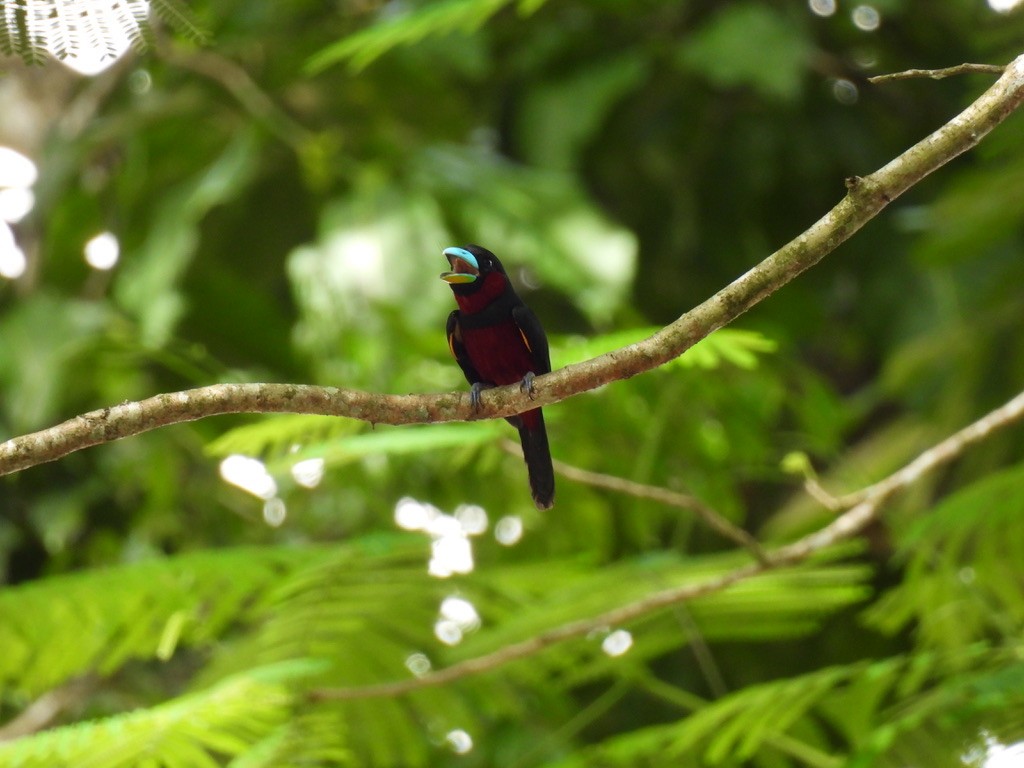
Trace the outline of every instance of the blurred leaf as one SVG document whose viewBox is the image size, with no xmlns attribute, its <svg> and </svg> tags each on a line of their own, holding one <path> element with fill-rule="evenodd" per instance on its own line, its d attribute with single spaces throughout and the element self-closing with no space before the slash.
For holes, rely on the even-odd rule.
<svg viewBox="0 0 1024 768">
<path fill-rule="evenodd" d="M 139 319 L 141 342 L 146 346 L 162 346 L 168 339 L 187 306 L 178 285 L 195 252 L 199 235 L 198 227 L 202 219 L 214 207 L 234 198 L 244 183 L 250 179 L 258 159 L 259 143 L 253 129 L 238 133 L 213 164 L 192 179 L 165 193 L 158 207 L 150 230 L 142 247 L 128 259 L 117 280 L 115 294 L 119 304 Z"/>
<path fill-rule="evenodd" d="M 13 431 L 21 432 L 35 429 L 57 418 L 64 398 L 73 393 L 76 397 L 76 407 L 96 405 L 86 400 L 90 376 L 79 373 L 101 344 L 102 334 L 111 320 L 111 314 L 105 304 L 61 299 L 46 292 L 41 292 L 20 303 L 0 319 L 0 382 L 6 395 L 2 403 L 6 422 Z"/>
<path fill-rule="evenodd" d="M 519 129 L 527 156 L 536 166 L 565 170 L 575 167 L 581 152 L 597 132 L 601 120 L 605 119 L 617 100 L 634 87 L 638 81 L 648 70 L 647 62 L 634 54 L 576 72 L 565 79 L 540 86 L 533 91 L 521 114 Z"/>
<path fill-rule="evenodd" d="M 819 475 L 819 480 L 827 490 L 838 496 L 851 492 L 881 480 L 911 460 L 937 436 L 929 426 L 906 421 L 897 421 L 876 430 L 857 444 L 848 447 L 843 457 Z M 803 490 L 802 486 L 794 483 L 791 498 L 781 505 L 771 518 L 764 524 L 760 535 L 765 539 L 778 541 L 800 536 L 834 518 L 834 514 Z M 925 477 L 917 488 L 917 492 L 928 495 L 929 482 Z"/>
<path fill-rule="evenodd" d="M 497 13 L 515 0 L 440 0 L 409 9 L 392 10 L 392 15 L 385 15 L 375 24 L 321 50 L 307 61 L 306 68 L 309 73 L 316 74 L 336 63 L 348 60 L 353 70 L 359 71 L 395 47 L 412 44 L 432 35 L 459 33 L 468 34 L 475 31 Z M 534 12 L 545 0 L 519 0 L 519 11 L 524 15 Z"/>
<path fill-rule="evenodd" d="M 890 634 L 914 625 L 918 642 L 923 648 L 954 652 L 993 636 L 1016 637 L 1024 619 L 1024 596 L 1019 587 L 1024 574 L 1024 530 L 1016 523 L 1024 506 L 1024 469 L 1014 468 L 991 475 L 950 495 L 912 525 L 902 538 L 900 557 L 906 561 L 906 574 L 899 585 L 891 589 L 865 613 L 869 623 Z"/>
<path fill-rule="evenodd" d="M 60 766 L 80 766 L 84 768 L 122 767 L 148 765 L 188 768 L 219 765 L 214 755 L 235 756 L 288 720 L 295 699 L 287 685 L 290 681 L 314 675 L 321 667 L 317 664 L 293 661 L 248 671 L 223 681 L 207 690 L 174 699 L 155 707 L 97 721 L 83 723 L 47 731 L 0 745 L 0 762 L 27 768 L 56 768 Z"/>
<path fill-rule="evenodd" d="M 207 645 L 239 621 L 250 605 L 285 573 L 310 559 L 309 551 L 239 549 L 197 553 L 168 560 L 150 560 L 130 565 L 63 576 L 0 591 L 0 613 L 6 618 L 0 626 L 0 645 L 7 650 L 0 661 L 0 679 L 8 690 L 36 694 L 86 673 L 110 674 L 132 659 L 156 657 L 170 622 L 178 622 L 175 646 Z M 69 645 L 63 627 L 74 627 L 75 642 Z"/>
<path fill-rule="evenodd" d="M 757 332 L 728 328 L 723 328 L 701 340 L 682 355 L 657 370 L 666 370 L 676 366 L 687 368 L 714 369 L 725 363 L 731 363 L 743 369 L 753 369 L 758 365 L 757 355 L 775 352 L 777 346 L 774 341 Z M 553 338 L 552 349 L 553 364 L 557 367 L 563 367 L 581 362 L 611 351 L 625 347 L 654 335 L 661 329 L 654 327 L 648 327 L 598 335 L 584 339 L 574 337 L 561 341 Z"/>
<path fill-rule="evenodd" d="M 480 574 L 478 580 L 500 594 L 507 591 L 518 595 L 517 602 L 507 607 L 496 627 L 471 637 L 460 650 L 473 655 L 491 651 L 511 643 L 526 640 L 547 628 L 608 611 L 667 588 L 714 579 L 744 563 L 745 558 L 736 554 L 690 558 L 684 562 L 668 554 L 657 557 L 638 558 L 595 569 L 571 563 L 536 564 L 506 571 L 491 570 Z M 867 593 L 864 583 L 870 572 L 862 567 L 832 564 L 767 574 L 740 582 L 729 589 L 691 600 L 686 604 L 703 639 L 737 641 L 772 636 L 792 637 L 813 631 L 824 616 L 863 599 Z M 663 624 L 649 616 L 639 620 L 637 632 L 670 632 L 675 638 L 680 628 L 669 614 Z M 556 574 L 560 588 L 556 593 L 548 590 L 549 579 Z M 502 604 L 493 598 L 481 603 L 496 606 Z M 554 649 L 551 656 L 557 660 L 560 651 Z"/>
<path fill-rule="evenodd" d="M 685 67 L 702 74 L 712 83 L 723 87 L 750 86 L 766 97 L 792 101 L 799 97 L 811 51 L 811 45 L 801 27 L 792 20 L 767 5 L 746 2 L 733 4 L 722 9 L 679 48 L 679 60 Z"/>
<path fill-rule="evenodd" d="M 298 461 L 314 458 L 323 459 L 326 467 L 336 467 L 371 456 L 380 455 L 389 456 L 441 451 L 455 447 L 470 446 L 493 441 L 506 433 L 500 421 L 494 420 L 469 424 L 438 424 L 423 426 L 390 427 L 382 426 L 370 432 L 355 432 L 364 428 L 360 422 L 329 417 L 305 416 L 284 416 L 229 431 L 208 446 L 206 451 L 215 456 L 225 456 L 235 453 L 267 457 L 270 472 L 285 471 Z"/>
<path fill-rule="evenodd" d="M 488 246 L 502 258 L 507 270 L 528 266 L 527 278 L 535 273 L 544 283 L 572 298 L 574 305 L 596 323 L 607 322 L 620 305 L 636 267 L 638 247 L 634 235 L 602 214 L 569 176 L 513 164 L 489 151 L 440 145 L 421 155 L 414 170 L 414 182 L 431 190 L 437 201 L 454 212 L 455 229 L 463 234 L 460 238 Z"/>
<path fill-rule="evenodd" d="M 935 265 L 977 261 L 978 254 L 1012 241 L 1019 241 L 1019 233 L 1015 225 L 1019 221 L 1024 209 L 1015 197 L 986 194 L 991 189 L 1012 189 L 1024 184 L 1024 163 L 1017 157 L 1008 157 L 1005 162 L 997 163 L 995 168 L 977 169 L 961 174 L 947 186 L 940 198 L 924 212 L 925 221 L 917 225 L 922 235 L 915 245 L 914 256 L 921 264 Z"/>
<path fill-rule="evenodd" d="M 232 454 L 243 454 L 251 456 L 283 456 L 304 445 L 347 437 L 362 430 L 365 426 L 357 420 L 323 416 L 299 414 L 263 416 L 254 423 L 234 428 L 222 434 L 206 446 L 207 454 L 216 457 L 223 457 Z"/>
</svg>

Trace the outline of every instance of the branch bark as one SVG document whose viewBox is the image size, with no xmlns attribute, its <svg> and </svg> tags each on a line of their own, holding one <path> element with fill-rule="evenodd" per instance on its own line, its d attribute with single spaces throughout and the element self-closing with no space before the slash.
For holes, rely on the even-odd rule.
<svg viewBox="0 0 1024 768">
<path fill-rule="evenodd" d="M 84 414 L 47 430 L 8 440 L 0 446 L 0 476 L 63 457 L 72 452 L 167 425 L 228 413 L 307 413 L 341 416 L 394 425 L 501 417 L 521 412 L 532 406 L 553 404 L 582 392 L 656 368 L 682 354 L 701 339 L 730 322 L 831 253 L 907 189 L 977 143 L 1024 102 L 1024 59 L 1022 55 L 1009 64 L 1000 78 L 972 104 L 946 124 L 871 175 L 847 179 L 848 194 L 810 228 L 710 298 L 647 339 L 537 378 L 532 398 L 516 385 L 488 390 L 478 413 L 472 410 L 468 394 L 398 395 L 375 394 L 346 389 L 288 384 L 223 384 L 161 395 Z"/>
</svg>

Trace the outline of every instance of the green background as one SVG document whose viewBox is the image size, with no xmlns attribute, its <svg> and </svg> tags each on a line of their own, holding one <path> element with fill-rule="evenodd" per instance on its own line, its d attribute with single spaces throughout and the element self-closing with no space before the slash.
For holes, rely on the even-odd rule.
<svg viewBox="0 0 1024 768">
<path fill-rule="evenodd" d="M 1 109 L 31 127 L 2 137 L 39 164 L 35 209 L 14 230 L 31 263 L 24 277 L 0 284 L 0 433 L 12 437 L 121 401 L 223 381 L 293 381 L 405 394 L 466 388 L 446 346 L 442 247 L 476 241 L 498 253 L 547 329 L 556 368 L 638 339 L 699 303 L 817 220 L 844 194 L 844 177 L 868 174 L 951 118 L 994 80 L 984 75 L 870 85 L 868 75 L 973 61 L 1004 64 L 1020 52 L 1024 14 L 997 15 L 980 0 L 878 0 L 879 28 L 858 29 L 849 2 L 822 18 L 800 2 L 454 0 L 386 3 L 247 0 L 188 5 L 205 42 L 164 16 L 147 47 L 92 79 L 6 59 Z M 501 447 L 515 433 L 504 422 L 395 428 L 322 417 L 222 417 L 158 430 L 0 479 L 0 715 L 8 719 L 49 690 L 69 696 L 56 725 L 87 722 L 0 745 L 0 763 L 14 765 L 350 766 L 980 765 L 988 740 L 1012 742 L 1024 736 L 1024 479 L 1020 430 L 1004 430 L 898 496 L 866 535 L 815 560 L 628 624 L 634 645 L 615 658 L 600 649 L 612 626 L 477 676 L 402 696 L 344 702 L 311 700 L 308 691 L 408 679 L 407 658 L 422 652 L 437 669 L 675 586 L 722 573 L 747 559 L 685 511 L 561 478 L 553 511 L 533 510 L 521 462 Z M 768 543 L 784 543 L 833 519 L 780 464 L 802 451 L 836 494 L 867 486 L 1015 394 L 1024 382 L 1024 128 L 1015 115 L 972 151 L 917 185 L 841 248 L 680 362 L 546 409 L 554 457 L 577 467 L 692 494 Z M 427 576 L 431 538 L 398 528 L 393 513 L 403 497 L 451 514 L 462 503 L 486 509 L 490 527 L 472 540 L 475 570 L 447 580 Z M 264 501 L 221 480 L 218 463 L 235 452 L 264 460 L 287 512 L 279 527 L 264 522 Z M 482 622 L 452 647 L 433 634 L 442 598 L 471 600 Z M 107 229 L 119 238 L 122 259 L 110 273 L 92 270 L 81 257 L 86 240 Z M 323 456 L 324 480 L 309 490 L 290 477 L 292 463 Z M 501 517 L 521 520 L 523 539 L 505 547 L 492 534 Z M 468 753 L 456 754 L 460 729 L 473 740 Z"/>
</svg>

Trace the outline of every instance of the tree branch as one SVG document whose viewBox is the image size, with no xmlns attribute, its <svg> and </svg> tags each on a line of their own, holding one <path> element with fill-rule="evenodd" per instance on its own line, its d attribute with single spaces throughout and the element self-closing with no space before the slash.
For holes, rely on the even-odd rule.
<svg viewBox="0 0 1024 768">
<path fill-rule="evenodd" d="M 796 564 L 827 548 L 856 535 L 878 517 L 882 504 L 897 492 L 916 482 L 923 474 L 962 454 L 968 447 L 1021 418 L 1024 413 L 1024 391 L 1007 403 L 929 449 L 884 480 L 863 490 L 861 501 L 828 525 L 796 541 L 769 551 L 765 559 L 703 581 L 668 588 L 596 616 L 567 623 L 485 655 L 463 661 L 416 678 L 359 687 L 315 690 L 308 695 L 315 700 L 349 700 L 397 696 L 423 688 L 437 686 L 495 669 L 509 663 L 535 654 L 562 641 L 582 637 L 604 627 L 620 625 L 661 609 L 724 590 L 733 585 L 773 569 Z"/>
<path fill-rule="evenodd" d="M 579 393 L 656 368 L 682 354 L 695 343 L 736 318 L 832 252 L 906 190 L 938 168 L 974 146 L 1024 101 L 1024 59 L 1023 55 L 1012 62 L 995 84 L 959 115 L 871 175 L 847 179 L 848 193 L 834 208 L 802 234 L 694 309 L 648 339 L 537 378 L 532 397 L 513 385 L 488 391 L 477 414 L 472 411 L 468 394 L 412 395 L 376 395 L 360 391 L 287 384 L 224 384 L 168 394 L 88 413 L 43 431 L 9 440 L 0 446 L 0 474 L 6 474 L 52 460 L 84 448 L 172 424 L 227 413 L 311 413 L 358 418 L 372 423 L 409 424 L 508 416 L 536 406 L 555 403 Z"/>
<path fill-rule="evenodd" d="M 1002 74 L 1006 68 L 1000 65 L 965 63 L 955 66 L 938 69 L 913 69 L 900 72 L 874 76 L 867 79 L 869 83 L 878 84 L 893 81 L 918 78 L 943 79 L 948 77 L 971 73 L 992 74 Z"/>
<path fill-rule="evenodd" d="M 1024 391 L 999 408 L 935 445 L 912 462 L 881 481 L 859 491 L 837 497 L 833 496 L 818 485 L 818 492 L 830 501 L 821 503 L 832 509 L 849 509 L 875 495 L 881 494 L 886 495 L 915 481 L 920 475 L 936 466 L 949 462 L 963 453 L 966 448 L 986 438 L 994 431 L 1020 418 L 1024 413 Z"/>
<path fill-rule="evenodd" d="M 571 465 L 559 460 L 553 460 L 554 469 L 559 475 L 576 482 L 621 493 L 690 511 L 708 527 L 749 551 L 756 560 L 768 564 L 768 556 L 761 544 L 747 531 L 733 523 L 699 499 L 691 495 L 676 492 L 662 487 L 647 485 L 623 478 L 591 471 Z M 511 441 L 504 441 L 507 450 L 514 450 L 518 447 Z"/>
<path fill-rule="evenodd" d="M 21 713 L 0 727 L 0 742 L 12 741 L 40 731 L 47 727 L 68 708 L 79 704 L 88 698 L 95 686 L 95 680 L 90 676 L 73 680 L 62 686 L 45 693 L 26 707 Z"/>
</svg>

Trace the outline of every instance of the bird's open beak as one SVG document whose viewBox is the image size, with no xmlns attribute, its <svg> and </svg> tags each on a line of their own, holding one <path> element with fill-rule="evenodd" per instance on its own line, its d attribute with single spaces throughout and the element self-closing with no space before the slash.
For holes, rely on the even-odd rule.
<svg viewBox="0 0 1024 768">
<path fill-rule="evenodd" d="M 444 249 L 443 255 L 448 259 L 452 271 L 445 272 L 440 275 L 440 279 L 451 284 L 473 283 L 479 275 L 479 265 L 475 256 L 465 249 L 458 247 L 451 247 Z"/>
</svg>

